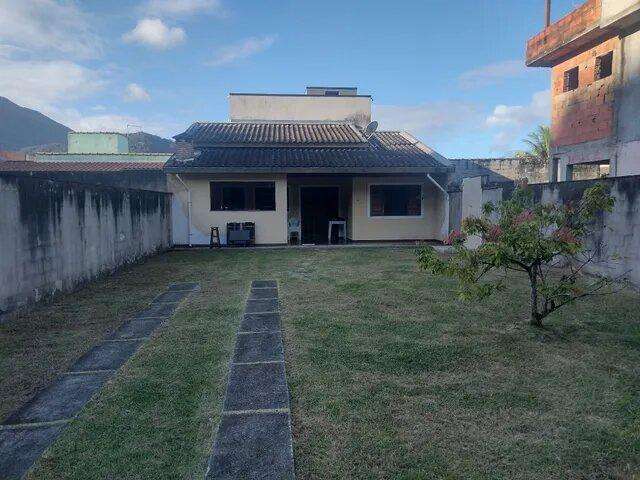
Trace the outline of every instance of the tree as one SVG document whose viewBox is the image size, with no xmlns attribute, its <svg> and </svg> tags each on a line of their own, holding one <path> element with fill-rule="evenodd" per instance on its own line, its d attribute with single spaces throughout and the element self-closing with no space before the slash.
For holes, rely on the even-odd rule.
<svg viewBox="0 0 640 480">
<path fill-rule="evenodd" d="M 528 150 L 516 152 L 516 156 L 520 161 L 520 165 L 522 169 L 527 169 L 546 168 L 549 164 L 551 145 L 551 136 L 550 127 L 543 125 L 539 125 L 533 132 L 529 133 L 527 138 L 522 141 L 528 146 Z"/>
<path fill-rule="evenodd" d="M 495 205 L 489 202 L 483 206 L 483 214 L 479 217 L 468 217 L 463 221 L 461 231 L 452 231 L 445 243 L 453 245 L 453 254 L 447 258 L 440 256 L 433 247 L 423 247 L 418 254 L 418 262 L 422 268 L 432 273 L 456 278 L 459 283 L 459 293 L 463 299 L 481 299 L 506 288 L 508 271 L 525 272 L 530 283 L 530 322 L 533 326 L 542 327 L 544 318 L 556 310 L 579 299 L 605 292 L 605 288 L 617 280 L 598 278 L 586 281 L 581 274 L 584 267 L 595 258 L 596 248 L 589 249 L 586 245 L 594 221 L 599 214 L 611 211 L 615 200 L 609 193 L 605 184 L 600 183 L 585 190 L 580 201 L 564 205 L 548 204 L 534 204 L 532 191 L 526 184 L 516 188 L 510 199 L 502 201 Z M 464 241 L 471 236 L 478 236 L 482 241 L 479 247 L 473 249 L 466 246 Z"/>
</svg>

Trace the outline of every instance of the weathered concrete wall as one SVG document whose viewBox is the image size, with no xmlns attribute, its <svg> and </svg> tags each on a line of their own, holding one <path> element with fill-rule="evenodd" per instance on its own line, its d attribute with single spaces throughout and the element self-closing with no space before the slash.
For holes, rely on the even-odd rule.
<svg viewBox="0 0 640 480">
<path fill-rule="evenodd" d="M 493 159 L 477 159 L 473 160 L 476 164 L 489 169 L 512 180 L 518 180 L 526 178 L 529 183 L 543 183 L 548 181 L 549 177 L 548 166 L 543 166 L 532 168 L 527 168 L 523 167 L 521 160 L 517 158 L 495 158 Z"/>
<path fill-rule="evenodd" d="M 640 284 L 640 176 L 630 176 L 604 179 L 599 181 L 607 183 L 611 188 L 611 193 L 616 200 L 614 210 L 610 213 L 605 213 L 596 222 L 595 243 L 602 242 L 603 247 L 597 250 L 598 255 L 588 269 L 589 272 L 613 277 L 629 271 L 628 278 L 636 284 Z M 536 201 L 546 203 L 565 203 L 580 199 L 585 189 L 596 184 L 598 180 L 578 181 L 533 185 Z"/>
<path fill-rule="evenodd" d="M 139 190 L 129 190 L 54 181 L 17 175 L 0 174 L 0 314 L 59 292 L 69 291 L 101 274 L 170 247 L 171 194 Z"/>
</svg>

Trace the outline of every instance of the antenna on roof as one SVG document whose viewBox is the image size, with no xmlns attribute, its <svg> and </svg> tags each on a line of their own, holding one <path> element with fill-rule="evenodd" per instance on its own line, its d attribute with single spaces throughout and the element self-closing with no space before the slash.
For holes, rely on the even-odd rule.
<svg viewBox="0 0 640 480">
<path fill-rule="evenodd" d="M 376 121 L 371 121 L 366 127 L 364 132 L 366 137 L 368 138 L 377 130 L 378 126 L 378 122 Z"/>
</svg>

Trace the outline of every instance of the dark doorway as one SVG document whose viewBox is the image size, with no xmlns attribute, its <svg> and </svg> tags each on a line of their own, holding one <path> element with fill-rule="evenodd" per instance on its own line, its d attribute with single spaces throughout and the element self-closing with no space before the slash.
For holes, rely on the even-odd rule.
<svg viewBox="0 0 640 480">
<path fill-rule="evenodd" d="M 337 218 L 339 214 L 339 187 L 301 187 L 301 227 L 302 243 L 311 244 L 324 244 L 328 243 L 328 220 Z"/>
</svg>

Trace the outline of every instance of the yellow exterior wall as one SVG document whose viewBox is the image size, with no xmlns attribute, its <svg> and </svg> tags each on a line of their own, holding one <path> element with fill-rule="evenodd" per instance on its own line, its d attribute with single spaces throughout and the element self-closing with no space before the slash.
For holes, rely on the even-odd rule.
<svg viewBox="0 0 640 480">
<path fill-rule="evenodd" d="M 230 222 L 254 222 L 256 227 L 256 244 L 287 244 L 287 186 L 285 174 L 263 175 L 259 174 L 249 175 L 238 174 L 228 175 L 195 175 L 185 174 L 179 176 L 191 191 L 192 206 L 191 211 L 191 238 L 193 244 L 209 244 L 210 226 L 218 226 L 224 244 L 226 233 L 226 224 Z M 276 211 L 210 211 L 210 181 L 237 181 L 248 182 L 253 181 L 260 182 L 271 181 L 275 182 L 276 196 Z M 178 201 L 174 203 L 173 214 L 186 216 L 188 211 L 186 190 L 179 182 L 175 175 L 168 175 L 169 187 Z M 174 244 L 181 244 L 189 243 L 187 239 L 180 239 L 180 232 L 174 232 Z"/>
<path fill-rule="evenodd" d="M 209 244 L 210 226 L 218 226 L 224 243 L 227 222 L 254 222 L 256 226 L 256 244 L 286 244 L 288 240 L 288 218 L 299 217 L 299 186 L 304 185 L 331 185 L 340 187 L 340 215 L 347 218 L 348 236 L 352 241 L 401 240 L 422 240 L 431 239 L 442 240 L 442 226 L 445 219 L 445 198 L 441 191 L 421 174 L 392 177 L 347 177 L 287 178 L 286 174 L 256 174 L 203 175 L 183 174 L 181 178 L 191 191 L 191 244 Z M 255 211 L 231 212 L 210 211 L 210 181 L 274 181 L 276 189 L 276 210 L 271 212 Z M 423 196 L 421 217 L 369 217 L 369 184 L 408 184 L 421 183 Z M 187 192 L 173 173 L 167 176 L 169 188 L 173 195 L 173 244 L 188 244 L 187 227 L 188 207 Z M 287 195 L 292 195 L 287 206 Z"/>
<path fill-rule="evenodd" d="M 353 178 L 352 213 L 350 232 L 352 240 L 357 241 L 388 240 L 411 240 L 442 239 L 442 225 L 445 219 L 445 206 L 443 193 L 428 180 L 424 181 L 424 175 L 412 175 L 414 176 L 391 177 L 357 177 Z M 422 186 L 422 217 L 369 217 L 369 185 L 374 184 L 414 184 L 419 182 Z"/>
</svg>

